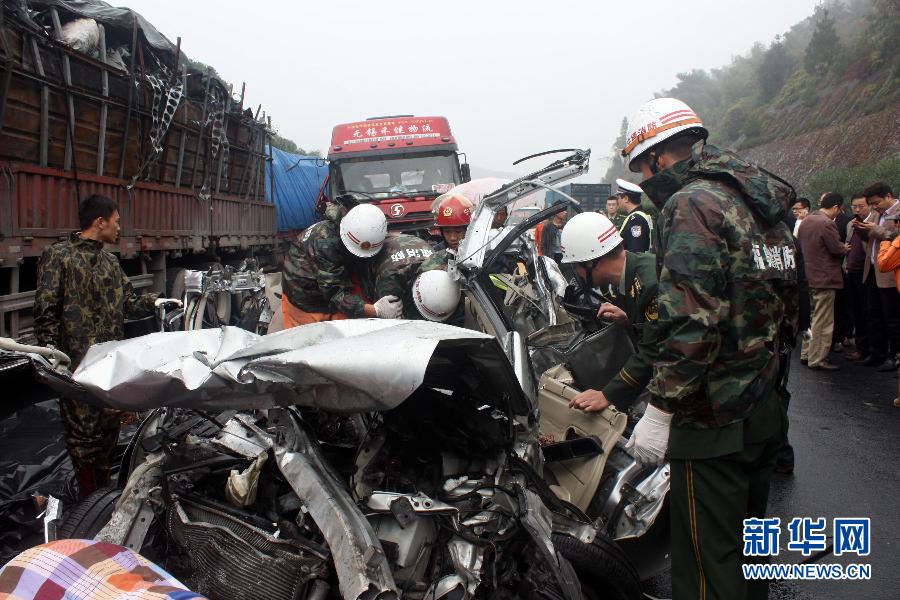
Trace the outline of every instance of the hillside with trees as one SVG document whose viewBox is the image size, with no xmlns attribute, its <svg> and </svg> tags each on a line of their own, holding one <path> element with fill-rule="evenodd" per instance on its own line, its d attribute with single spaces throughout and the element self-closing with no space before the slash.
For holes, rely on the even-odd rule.
<svg viewBox="0 0 900 600">
<path fill-rule="evenodd" d="M 739 152 L 792 182 L 801 194 L 815 197 L 823 191 L 838 191 L 848 195 L 878 177 L 900 186 L 900 4 L 895 0 L 828 1 L 816 7 L 814 14 L 793 26 L 766 46 L 759 43 L 724 67 L 710 71 L 698 70 L 677 74 L 678 84 L 656 96 L 671 96 L 686 101 L 701 117 L 711 133 L 710 142 Z M 627 172 L 620 159 L 612 164 L 606 178 L 607 182 Z M 625 120 L 615 147 L 621 149 L 627 124 Z"/>
</svg>

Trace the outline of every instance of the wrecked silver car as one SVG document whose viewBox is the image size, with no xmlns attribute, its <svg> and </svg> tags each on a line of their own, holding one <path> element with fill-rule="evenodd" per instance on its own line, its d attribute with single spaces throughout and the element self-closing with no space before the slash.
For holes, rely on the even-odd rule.
<svg viewBox="0 0 900 600">
<path fill-rule="evenodd" d="M 73 377 L 86 400 L 133 412 L 156 407 L 134 438 L 121 472 L 122 491 L 104 491 L 73 510 L 60 529 L 63 536 L 93 538 L 125 545 L 162 564 L 194 590 L 214 598 L 520 598 L 639 597 L 639 584 L 627 560 L 574 506 L 554 496 L 543 480 L 534 401 L 524 392 L 507 357 L 493 335 L 427 322 L 357 320 L 318 324 L 260 336 L 233 327 L 158 334 L 93 346 Z M 598 577 L 590 569 L 597 556 L 612 567 Z"/>
<path fill-rule="evenodd" d="M 669 488 L 669 466 L 642 467 L 623 446 L 647 404 L 641 399 L 630 406 L 610 407 L 600 413 L 586 413 L 570 408 L 569 403 L 583 389 L 600 389 L 616 374 L 636 348 L 627 330 L 596 318 L 602 295 L 595 290 L 583 290 L 571 276 L 567 278 L 553 260 L 539 255 L 529 230 L 560 211 L 581 212 L 576 200 L 569 198 L 533 215 L 499 234 L 489 228 L 496 211 L 539 189 L 551 187 L 586 171 L 589 152 L 578 151 L 530 175 L 508 184 L 486 196 L 477 209 L 461 246 L 455 271 L 467 290 L 467 326 L 490 333 L 505 341 L 510 361 L 516 366 L 525 389 L 532 388 L 540 411 L 539 432 L 545 462 L 543 475 L 554 494 L 585 512 L 591 521 L 626 552 L 643 579 L 667 567 L 669 547 L 668 511 L 664 507 Z M 519 264 L 514 274 L 497 268 L 502 262 Z M 555 188 L 555 195 L 566 196 Z"/>
<path fill-rule="evenodd" d="M 606 342 L 578 329 L 560 306 L 566 282 L 554 264 L 535 256 L 533 244 L 517 242 L 525 230 L 549 214 L 545 211 L 510 229 L 490 230 L 493 210 L 535 189 L 559 183 L 586 171 L 589 153 L 581 151 L 487 197 L 476 212 L 456 263 L 451 265 L 465 289 L 467 330 L 428 322 L 363 320 L 322 323 L 263 336 L 232 327 L 158 334 L 95 346 L 59 393 L 127 411 L 152 410 L 133 439 L 120 469 L 120 489 L 104 490 L 68 511 L 58 530 L 62 537 L 91 537 L 125 545 L 162 564 L 193 589 L 214 598 L 426 598 L 551 597 L 641 598 L 639 575 L 614 538 L 638 535 L 651 524 L 661 502 L 637 489 L 632 459 L 620 446 L 628 418 L 612 409 L 601 418 L 572 420 L 561 408 L 571 390 L 565 344 L 542 343 L 541 336 L 568 340 L 559 328 L 601 346 Z M 493 272 L 496 259 L 511 252 L 527 265 L 519 279 Z M 591 472 L 578 491 L 562 474 L 577 476 L 587 463 Z"/>
</svg>

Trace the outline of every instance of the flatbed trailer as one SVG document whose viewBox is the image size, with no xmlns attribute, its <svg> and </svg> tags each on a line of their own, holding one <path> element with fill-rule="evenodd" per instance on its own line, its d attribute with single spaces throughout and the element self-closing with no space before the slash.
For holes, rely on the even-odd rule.
<svg viewBox="0 0 900 600">
<path fill-rule="evenodd" d="M 210 73 L 189 68 L 178 44 L 172 44 L 140 16 L 127 9 L 109 9 L 96 19 L 100 39 L 94 52 L 73 49 L 65 36 L 66 24 L 89 15 L 66 12 L 66 4 L 49 0 L 31 0 L 23 12 L 21 2 L 2 0 L 0 11 L 0 336 L 29 339 L 37 260 L 44 249 L 77 229 L 78 200 L 98 192 L 118 201 L 121 215 L 120 241 L 107 249 L 118 254 L 136 287 L 172 293 L 181 269 L 215 263 L 236 263 L 250 255 L 270 261 L 276 244 L 275 208 L 266 185 L 271 128 L 264 115 L 243 106 L 244 91 L 237 98 L 232 89 Z M 114 48 L 124 60 L 110 60 Z"/>
</svg>

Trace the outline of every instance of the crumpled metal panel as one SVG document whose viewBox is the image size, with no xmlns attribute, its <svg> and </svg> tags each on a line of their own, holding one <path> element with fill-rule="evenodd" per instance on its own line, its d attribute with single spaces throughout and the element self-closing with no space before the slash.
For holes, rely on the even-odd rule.
<svg viewBox="0 0 900 600">
<path fill-rule="evenodd" d="M 290 444 L 295 447 L 275 446 L 275 452 L 278 466 L 295 493 L 308 508 L 313 519 L 320 529 L 334 557 L 333 564 L 338 577 L 341 597 L 351 600 L 397 600 L 397 588 L 388 560 L 378 539 L 368 520 L 358 508 L 342 484 L 337 481 L 325 463 L 317 443 L 309 437 L 303 427 L 298 424 L 292 430 Z"/>
<path fill-rule="evenodd" d="M 343 412 L 380 411 L 398 407 L 422 382 L 431 357 L 440 342 L 454 340 L 465 346 L 468 340 L 483 353 L 484 342 L 494 340 L 485 334 L 438 323 L 369 319 L 361 319 L 310 324 L 261 337 L 236 327 L 179 332 L 166 332 L 92 346 L 73 377 L 104 405 L 133 412 L 163 406 L 217 409 L 244 409 L 299 405 Z M 496 355 L 503 356 L 498 345 Z"/>
</svg>

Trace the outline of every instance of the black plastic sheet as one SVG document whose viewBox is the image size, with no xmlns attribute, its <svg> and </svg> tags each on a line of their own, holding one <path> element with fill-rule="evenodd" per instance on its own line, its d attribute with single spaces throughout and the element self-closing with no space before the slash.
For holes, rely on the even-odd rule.
<svg viewBox="0 0 900 600">
<path fill-rule="evenodd" d="M 76 494 L 72 466 L 67 454 L 59 415 L 58 402 L 51 400 L 27 407 L 0 421 L 0 564 L 4 563 L 23 550 L 43 542 L 43 521 L 37 517 L 43 509 L 34 501 L 34 496 L 54 495 L 70 506 L 75 502 Z"/>
<path fill-rule="evenodd" d="M 122 7 L 114 7 L 99 0 L 30 0 L 29 4 L 34 9 L 41 9 L 54 7 L 79 17 L 94 19 L 99 23 L 126 31 L 129 39 L 134 22 L 150 45 L 157 49 L 174 55 L 177 47 L 163 35 L 148 21 L 139 14 L 130 9 Z"/>
</svg>

